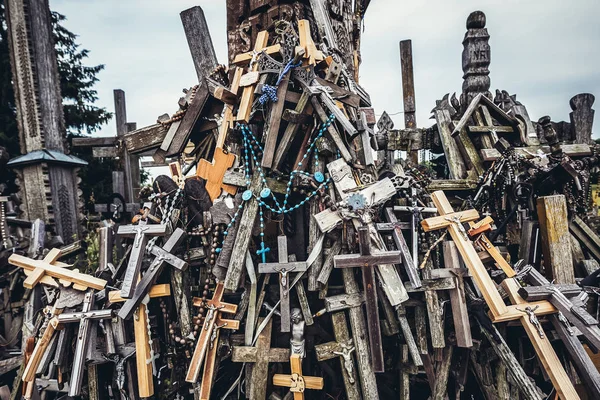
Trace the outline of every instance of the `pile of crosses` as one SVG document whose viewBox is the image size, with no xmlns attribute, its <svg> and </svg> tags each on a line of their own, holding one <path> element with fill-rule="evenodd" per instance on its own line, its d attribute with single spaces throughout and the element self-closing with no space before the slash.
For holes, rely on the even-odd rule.
<svg viewBox="0 0 600 400">
<path fill-rule="evenodd" d="M 197 6 L 181 14 L 200 84 L 187 90 L 176 114 L 162 116 L 156 125 L 118 133 L 116 144 L 120 157 L 139 164 L 138 156 L 152 154 L 155 165 L 168 165 L 170 174 L 156 177 L 151 188 L 141 189 L 139 205 L 123 194 L 118 203 L 96 209 L 104 218 L 97 229 L 97 269 L 84 274 L 67 263 L 74 250 L 51 245 L 41 220 L 33 224 L 28 248 L 11 234 L 4 207 L 10 198 L 0 197 L 3 253 L 0 303 L 4 314 L 0 369 L 0 398 L 61 398 L 74 395 L 92 399 L 165 398 L 273 399 L 482 398 L 491 399 L 600 398 L 600 377 L 594 355 L 600 348 L 600 329 L 597 321 L 600 247 L 592 206 L 592 185 L 598 176 L 598 147 L 592 141 L 593 95 L 581 94 L 571 98 L 571 122 L 552 123 L 548 116 L 532 123 L 525 107 L 505 91 L 489 94 L 490 45 L 483 12 L 474 12 L 468 17 L 463 56 L 464 83 L 461 97 L 446 95 L 433 110 L 435 126 L 416 128 L 411 42 L 401 42 L 401 53 L 406 129 L 396 129 L 386 112 L 377 120 L 367 92 L 358 84 L 362 20 L 369 1 L 305 1 L 289 2 L 227 0 L 230 67 L 218 66 L 202 10 Z M 125 191 L 130 191 L 131 171 L 125 171 Z M 398 151 L 406 151 L 407 159 L 397 160 Z"/>
</svg>

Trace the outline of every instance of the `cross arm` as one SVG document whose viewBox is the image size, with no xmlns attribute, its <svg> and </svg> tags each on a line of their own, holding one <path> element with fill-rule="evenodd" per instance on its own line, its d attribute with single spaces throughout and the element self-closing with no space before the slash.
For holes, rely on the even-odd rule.
<svg viewBox="0 0 600 400">
<path fill-rule="evenodd" d="M 85 318 L 86 319 L 95 320 L 108 319 L 113 317 L 113 310 L 107 309 L 105 310 L 98 310 L 86 312 L 78 312 L 61 314 L 57 317 L 58 323 L 62 324 L 78 322 Z"/>
<path fill-rule="evenodd" d="M 334 257 L 334 266 L 337 268 L 342 268 L 364 266 L 370 266 L 390 264 L 400 264 L 402 263 L 400 251 L 391 251 L 381 252 L 375 251 L 370 255 L 365 255 L 343 254 Z"/>
<path fill-rule="evenodd" d="M 160 236 L 161 235 L 165 235 L 167 231 L 165 230 L 167 229 L 166 225 L 160 224 L 149 224 L 147 225 L 141 225 L 141 226 L 145 227 L 143 234 Z M 122 236 L 129 237 L 135 237 L 138 233 L 140 225 L 122 225 L 118 229 L 117 234 Z"/>
<path fill-rule="evenodd" d="M 170 285 L 168 284 L 159 284 L 154 286 L 149 290 L 148 294 L 150 298 L 169 296 L 171 294 Z M 109 303 L 115 303 L 128 301 L 132 300 L 121 297 L 120 290 L 109 291 Z"/>
<path fill-rule="evenodd" d="M 307 267 L 307 262 L 289 262 L 281 264 L 277 263 L 259 263 L 258 270 L 259 273 L 279 273 L 283 271 L 288 272 L 301 272 L 306 271 Z"/>
<path fill-rule="evenodd" d="M 422 221 L 421 224 L 423 228 L 426 232 L 434 230 L 442 229 L 450 226 L 454 224 L 453 219 L 459 220 L 462 224 L 470 221 L 474 221 L 479 219 L 479 214 L 476 210 L 472 209 L 464 211 L 448 213 L 444 215 L 429 218 Z"/>
</svg>

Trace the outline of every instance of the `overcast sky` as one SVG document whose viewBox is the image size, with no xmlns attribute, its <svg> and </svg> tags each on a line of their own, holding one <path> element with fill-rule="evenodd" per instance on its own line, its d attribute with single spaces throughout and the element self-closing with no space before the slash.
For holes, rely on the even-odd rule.
<svg viewBox="0 0 600 400">
<path fill-rule="evenodd" d="M 491 37 L 491 89 L 506 89 L 527 107 L 532 120 L 548 114 L 555 120 L 568 120 L 570 109 L 568 101 L 574 95 L 585 91 L 600 96 L 600 0 L 526 0 L 455 1 L 437 0 L 423 1 L 373 0 L 365 17 L 360 75 L 360 84 L 370 93 L 377 115 L 385 110 L 392 115 L 402 110 L 401 77 L 399 55 L 399 40 L 412 39 L 415 76 L 417 123 L 419 127 L 429 127 L 432 123 L 429 112 L 444 94 L 461 91 L 462 80 L 461 57 L 466 18 L 472 10 L 483 10 L 487 16 L 487 27 Z M 179 16 L 182 10 L 200 4 L 207 18 L 217 56 L 221 63 L 226 63 L 227 58 L 225 10 L 225 0 L 86 0 L 50 0 L 50 7 L 68 17 L 65 26 L 79 36 L 78 41 L 90 51 L 89 64 L 106 64 L 96 87 L 100 98 L 98 104 L 114 112 L 112 89 L 120 88 L 126 92 L 128 121 L 137 123 L 139 128 L 154 123 L 158 115 L 175 112 L 182 88 L 194 85 L 197 80 Z M 102 129 L 101 135 L 115 135 L 114 121 Z M 403 115 L 399 113 L 393 117 L 397 127 L 403 127 Z M 594 131 L 598 137 L 600 122 L 596 122 Z"/>
</svg>

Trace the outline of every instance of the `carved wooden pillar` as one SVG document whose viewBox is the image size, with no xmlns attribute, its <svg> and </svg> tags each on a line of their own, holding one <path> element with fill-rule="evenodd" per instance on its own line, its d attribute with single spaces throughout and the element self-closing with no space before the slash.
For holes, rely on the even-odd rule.
<svg viewBox="0 0 600 400">
<path fill-rule="evenodd" d="M 25 218 L 32 220 L 38 218 L 56 226 L 56 230 L 66 243 L 71 243 L 80 236 L 79 211 L 79 196 L 76 170 L 77 166 L 86 165 L 85 161 L 66 154 L 64 117 L 60 92 L 57 60 L 52 36 L 50 11 L 47 0 L 5 0 L 9 48 L 17 112 L 17 118 L 22 156 L 12 159 L 7 165 L 17 170 L 23 203 L 21 207 Z"/>
<path fill-rule="evenodd" d="M 477 94 L 482 93 L 491 99 L 490 86 L 489 67 L 491 60 L 491 50 L 489 44 L 490 37 L 486 28 L 486 17 L 484 13 L 480 11 L 475 11 L 469 15 L 466 26 L 467 30 L 463 41 L 462 68 L 464 73 L 463 78 L 463 92 L 461 96 L 461 108 L 466 109 L 472 100 Z"/>
</svg>

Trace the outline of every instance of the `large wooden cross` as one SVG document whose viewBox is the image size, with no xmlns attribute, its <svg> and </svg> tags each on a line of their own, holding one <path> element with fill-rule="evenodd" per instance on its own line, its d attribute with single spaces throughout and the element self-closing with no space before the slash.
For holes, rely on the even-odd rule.
<svg viewBox="0 0 600 400">
<path fill-rule="evenodd" d="M 162 248 L 158 246 L 152 246 L 150 251 L 155 257 L 139 282 L 137 284 L 133 296 L 124 303 L 118 314 L 121 319 L 129 319 L 142 302 L 144 298 L 160 274 L 163 268 L 167 264 L 181 271 L 187 269 L 188 263 L 170 253 L 184 240 L 186 234 L 184 230 L 180 228 L 176 228 Z"/>
<path fill-rule="evenodd" d="M 217 315 L 221 313 L 235 313 L 237 310 L 237 305 L 223 302 L 222 298 L 224 290 L 224 286 L 222 282 L 218 282 L 212 299 L 207 302 L 206 307 L 206 315 L 196 346 L 186 377 L 186 381 L 193 383 L 197 381 L 206 353 L 216 321 Z M 199 306 L 203 306 L 201 299 L 194 297 L 194 305 Z"/>
<path fill-rule="evenodd" d="M 23 284 L 25 288 L 31 289 L 39 282 L 51 286 L 58 287 L 57 283 L 53 278 L 59 279 L 60 283 L 64 286 L 72 285 L 74 289 L 82 291 L 90 288 L 98 290 L 102 290 L 106 285 L 107 281 L 74 270 L 66 269 L 68 265 L 57 261 L 61 254 L 60 249 L 52 249 L 43 260 L 36 260 L 17 254 L 12 254 L 8 260 L 10 264 L 17 266 L 23 269 L 27 277 Z"/>
<path fill-rule="evenodd" d="M 281 316 L 281 332 L 290 332 L 291 324 L 290 314 L 289 273 L 292 272 L 297 273 L 306 271 L 308 266 L 306 262 L 289 262 L 288 255 L 287 237 L 281 234 L 278 238 L 278 263 L 259 263 L 258 269 L 259 273 L 279 273 L 280 298 L 281 304 L 280 310 Z"/>
<path fill-rule="evenodd" d="M 366 225 L 358 228 L 359 238 L 360 254 L 349 254 L 339 255 L 334 257 L 334 268 L 360 267 L 362 271 L 363 283 L 363 289 L 365 294 L 367 314 L 369 336 L 374 372 L 384 372 L 384 368 L 383 355 L 377 298 L 376 285 L 374 274 L 374 266 L 386 264 L 397 264 L 401 263 L 401 255 L 400 251 L 375 252 L 371 252 L 369 229 Z"/>
<path fill-rule="evenodd" d="M 266 395 L 268 375 L 268 364 L 275 362 L 285 362 L 289 360 L 290 356 L 290 348 L 271 348 L 272 326 L 272 319 L 270 319 L 262 330 L 257 339 L 254 347 L 246 346 L 234 346 L 232 352 L 232 362 L 253 363 L 250 376 L 246 376 L 246 381 L 250 385 L 246 387 L 249 398 L 258 400 L 265 399 Z M 262 325 L 264 318 L 258 320 L 258 326 Z"/>
<path fill-rule="evenodd" d="M 141 303 L 137 308 L 136 315 L 134 319 L 134 332 L 136 352 L 136 363 L 138 382 L 138 388 L 139 396 L 143 398 L 149 397 L 154 394 L 153 373 L 153 365 L 154 361 L 151 355 L 150 340 L 148 329 L 149 320 L 146 312 L 147 308 L 146 304 Z M 149 298 L 170 296 L 171 293 L 169 284 L 160 284 L 152 287 L 148 293 Z M 120 296 L 120 290 L 109 292 L 109 301 L 112 303 L 123 302 L 127 300 Z"/>
<path fill-rule="evenodd" d="M 223 184 L 223 178 L 226 171 L 233 166 L 236 157 L 235 154 L 227 152 L 221 148 L 215 148 L 215 150 L 212 163 L 204 159 L 200 160 L 197 167 L 196 174 L 197 176 L 206 180 L 206 184 L 205 187 L 212 201 L 221 195 L 221 189 L 232 195 L 235 195 L 237 188 L 234 186 Z"/>
<path fill-rule="evenodd" d="M 160 224 L 147 224 L 146 222 L 140 221 L 139 225 L 120 225 L 116 235 L 134 238 L 133 246 L 131 251 L 129 260 L 121 289 L 121 296 L 124 298 L 131 298 L 135 290 L 146 246 L 150 236 L 162 236 L 166 235 L 167 231 L 166 225 Z"/>
<path fill-rule="evenodd" d="M 322 390 L 324 383 L 323 378 L 319 377 L 303 376 L 302 371 L 302 358 L 297 354 L 292 354 L 290 357 L 291 375 L 277 374 L 273 375 L 273 384 L 276 386 L 280 386 L 289 387 L 294 396 L 294 400 L 304 400 L 304 391 L 307 389 Z"/>
</svg>

